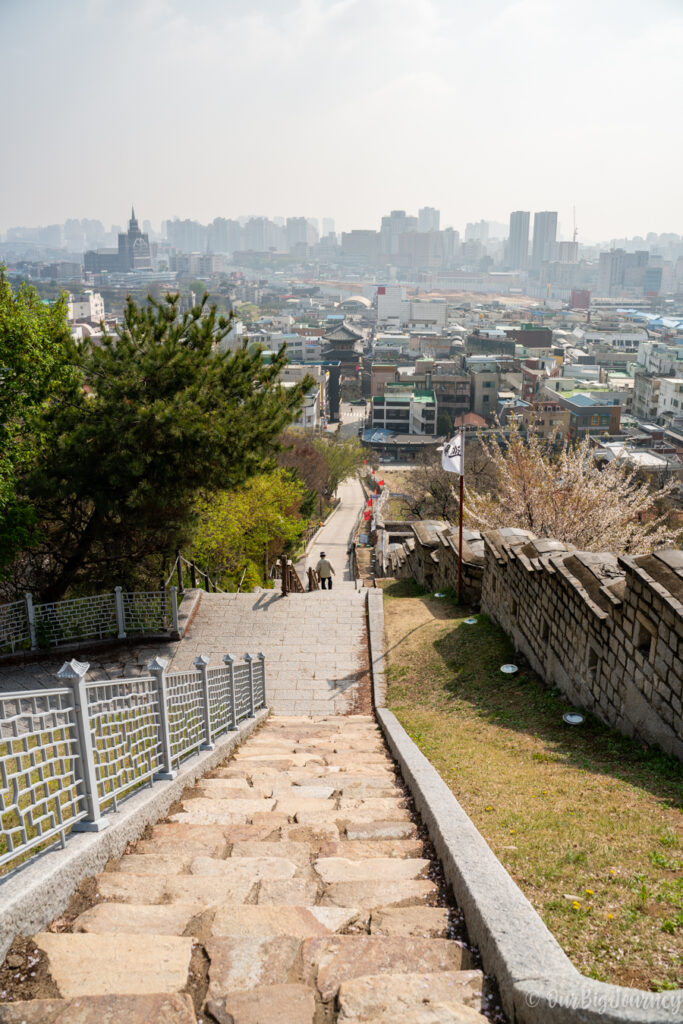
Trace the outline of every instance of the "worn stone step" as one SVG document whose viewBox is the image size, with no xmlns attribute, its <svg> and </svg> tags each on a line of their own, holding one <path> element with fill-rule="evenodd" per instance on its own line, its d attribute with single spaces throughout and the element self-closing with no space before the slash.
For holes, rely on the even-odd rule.
<svg viewBox="0 0 683 1024">
<path fill-rule="evenodd" d="M 413 839 L 417 834 L 417 828 L 413 822 L 406 820 L 383 820 L 367 821 L 359 820 L 355 818 L 345 823 L 344 834 L 348 840 L 390 840 Z"/>
<path fill-rule="evenodd" d="M 386 753 L 371 751 L 366 753 L 364 750 L 352 753 L 346 753 L 330 754 L 325 756 L 325 763 L 329 766 L 347 767 L 348 766 L 358 768 L 362 765 L 374 765 L 393 766 L 393 763 Z"/>
<path fill-rule="evenodd" d="M 440 1002 L 427 1005 L 417 1006 L 410 1010 L 409 1024 L 487 1024 L 489 1018 L 462 1003 L 450 1002 Z M 370 1018 L 365 1018 L 358 1024 L 396 1024 L 396 1017 L 392 1011 L 388 1014 Z M 339 1017 L 337 1021 L 351 1021 L 348 1017 Z"/>
<path fill-rule="evenodd" d="M 244 903 L 256 896 L 258 882 L 252 878 L 218 879 L 214 876 L 200 876 L 184 875 L 163 877 L 115 872 L 105 872 L 97 876 L 97 888 L 99 896 L 104 900 L 129 903 L 158 904 L 170 902 L 193 903 L 204 908 L 224 903 Z"/>
<path fill-rule="evenodd" d="M 287 984 L 264 986 L 254 990 L 240 991 L 233 992 L 220 999 L 209 999 L 207 1006 L 209 1011 L 218 1024 L 313 1024 L 316 1010 L 313 990 L 306 985 L 293 983 Z"/>
<path fill-rule="evenodd" d="M 363 824 L 375 824 L 378 820 L 400 824 L 411 825 L 410 812 L 405 808 L 399 806 L 375 808 L 374 806 L 367 807 L 361 806 L 350 808 L 335 807 L 332 802 L 329 810 L 301 808 L 295 812 L 296 823 L 311 825 L 327 821 L 337 824 L 341 828 L 349 826 L 353 827 Z M 387 838 L 400 838 L 400 836 L 390 836 Z M 388 802 L 382 801 L 383 805 Z"/>
<path fill-rule="evenodd" d="M 342 981 L 338 994 L 339 1011 L 338 1024 L 358 1024 L 380 1020 L 413 1022 L 415 1013 L 439 1005 L 462 1004 L 475 1012 L 481 1009 L 483 977 L 480 971 L 467 970 L 421 973 L 412 972 L 371 975 Z M 477 1013 L 474 1017 L 461 1016 L 461 1021 L 470 1024 L 470 1020 L 483 1024 L 485 1019 Z"/>
<path fill-rule="evenodd" d="M 298 878 L 283 880 L 277 880 L 265 879 L 260 882 L 258 889 L 256 902 L 260 905 L 293 906 L 304 906 L 313 905 L 317 902 L 318 894 L 318 886 L 316 882 L 310 879 Z"/>
<path fill-rule="evenodd" d="M 366 928 L 369 922 L 369 914 L 355 908 L 279 905 L 223 906 L 217 909 L 210 932 L 215 937 L 226 936 L 258 936 L 263 937 L 283 935 L 301 939 L 326 936 L 344 931 L 353 925 L 361 929 Z"/>
<path fill-rule="evenodd" d="M 448 908 L 419 906 L 409 907 L 387 907 L 371 911 L 370 932 L 373 935 L 398 936 L 409 936 L 427 938 L 447 938 L 449 927 L 449 913 Z"/>
<path fill-rule="evenodd" d="M 215 806 L 217 810 L 230 814 L 231 813 L 246 816 L 250 816 L 256 813 L 268 812 L 274 809 L 275 801 L 271 798 L 265 798 L 258 796 L 248 796 L 241 791 L 237 791 L 234 795 L 228 797 L 218 796 L 194 796 L 183 798 L 183 808 L 186 813 L 193 810 L 198 812 L 209 805 Z"/>
<path fill-rule="evenodd" d="M 418 839 L 408 840 L 342 840 L 323 843 L 318 846 L 317 855 L 321 858 L 340 857 L 352 860 L 370 860 L 376 858 L 422 858 L 424 843 Z"/>
<path fill-rule="evenodd" d="M 235 882 L 263 880 L 289 880 L 297 873 L 298 865 L 282 857 L 264 857 L 232 857 L 226 860 L 204 857 L 195 858 L 190 865 L 190 873 L 195 876 L 205 876 L 220 877 L 221 884 L 226 883 L 230 885 Z"/>
<path fill-rule="evenodd" d="M 294 864 L 298 867 L 305 867 L 311 863 L 312 857 L 312 850 L 310 845 L 304 842 L 283 841 L 240 841 L 233 844 L 230 853 L 231 858 L 255 858 L 259 857 L 282 858 Z"/>
<path fill-rule="evenodd" d="M 267 799 L 271 798 L 273 783 L 264 783 L 258 782 L 250 786 L 245 779 L 226 779 L 209 777 L 197 781 L 196 790 L 202 797 L 224 799 L 232 799 L 238 801 Z M 234 787 L 233 782 L 242 782 L 244 786 Z M 236 805 L 236 809 L 240 811 L 240 805 Z"/>
<path fill-rule="evenodd" d="M 373 910 L 384 907 L 396 906 L 435 905 L 438 895 L 438 888 L 433 882 L 426 880 L 410 880 L 398 882 L 364 881 L 335 882 L 327 886 L 320 901 L 321 905 L 345 907 L 356 907 Z"/>
<path fill-rule="evenodd" d="M 354 978 L 370 975 L 395 974 L 399 972 L 426 973 L 461 971 L 463 964 L 463 950 L 459 945 L 446 939 L 427 940 L 409 937 L 360 935 L 338 935 L 340 936 L 309 939 L 304 942 L 302 950 L 303 979 L 312 985 L 316 985 L 323 1002 L 329 1002 L 335 998 L 342 983 Z"/>
<path fill-rule="evenodd" d="M 313 868 L 324 884 L 352 881 L 363 881 L 390 882 L 423 878 L 427 876 L 431 864 L 429 860 L 418 858 L 403 859 L 378 857 L 366 860 L 350 859 L 341 856 L 320 858 L 313 862 Z"/>
<path fill-rule="evenodd" d="M 197 906 L 191 903 L 184 904 L 180 903 L 155 905 L 107 902 L 97 904 L 80 914 L 74 922 L 72 931 L 107 934 L 184 935 L 191 920 L 197 916 Z"/>
<path fill-rule="evenodd" d="M 286 935 L 265 936 L 251 935 L 212 938 L 206 944 L 206 951 L 210 961 L 207 1000 L 221 1000 L 232 991 L 252 989 L 262 986 L 290 983 L 301 980 L 298 976 L 298 959 L 302 945 L 302 939 Z"/>
<path fill-rule="evenodd" d="M 119 872 L 141 875 L 146 874 L 163 876 L 168 875 L 178 875 L 188 872 L 193 859 L 193 854 L 147 853 L 142 852 L 123 856 L 115 869 Z"/>
<path fill-rule="evenodd" d="M 293 819 L 300 812 L 304 812 L 309 815 L 318 814 L 322 817 L 327 816 L 334 820 L 337 801 L 329 797 L 324 799 L 303 796 L 299 797 L 277 798 L 275 809 L 278 813 L 284 814 Z"/>
<path fill-rule="evenodd" d="M 336 786 L 326 783 L 322 780 L 316 780 L 310 779 L 307 784 L 298 784 L 285 780 L 274 780 L 270 786 L 272 797 L 277 801 L 292 799 L 313 799 L 328 800 L 338 791 Z"/>
<path fill-rule="evenodd" d="M 188 995 L 176 994 L 170 995 L 157 994 L 153 995 L 127 995 L 82 997 L 74 999 L 39 999 L 0 1005 L 0 1024 L 112 1024 L 119 1021 L 126 1024 L 196 1024 L 197 1019 L 191 999 Z"/>
<path fill-rule="evenodd" d="M 32 941 L 47 955 L 49 972 L 63 998 L 76 998 L 80 996 L 126 994 L 137 995 L 180 992 L 187 984 L 193 944 L 192 938 L 164 935 L 113 935 L 82 933 L 39 933 Z"/>
</svg>

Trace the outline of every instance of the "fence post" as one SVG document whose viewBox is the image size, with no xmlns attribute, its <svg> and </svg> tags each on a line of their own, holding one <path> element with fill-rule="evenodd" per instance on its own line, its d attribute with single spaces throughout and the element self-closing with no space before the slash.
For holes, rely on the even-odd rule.
<svg viewBox="0 0 683 1024">
<path fill-rule="evenodd" d="M 223 658 L 223 662 L 228 666 L 229 672 L 230 708 L 231 719 L 229 728 L 230 732 L 238 729 L 237 722 L 236 701 L 234 671 L 234 656 L 228 653 Z"/>
<path fill-rule="evenodd" d="M 126 639 L 125 624 L 125 620 L 122 590 L 122 586 L 116 586 L 114 591 L 118 634 L 119 639 Z"/>
<path fill-rule="evenodd" d="M 158 656 L 148 662 L 148 670 L 155 678 L 159 708 L 159 733 L 162 757 L 162 763 L 159 770 L 153 778 L 160 780 L 172 780 L 178 774 L 173 770 L 168 707 L 168 693 L 166 677 L 166 668 L 169 660 Z"/>
<path fill-rule="evenodd" d="M 183 577 L 182 566 L 182 560 L 180 550 L 176 550 L 177 578 L 178 576 L 178 588 L 182 594 L 184 591 Z"/>
<path fill-rule="evenodd" d="M 85 678 L 90 663 L 82 663 L 73 659 L 69 662 L 65 662 L 56 675 L 58 679 L 71 686 L 74 697 L 74 705 L 78 739 L 78 755 L 80 762 L 80 772 L 83 782 L 87 811 L 87 817 L 73 826 L 73 831 L 100 832 L 108 826 L 108 821 L 102 818 L 97 787 L 97 778 L 87 701 Z"/>
<path fill-rule="evenodd" d="M 202 687 L 205 741 L 200 745 L 200 749 L 205 750 L 213 750 L 215 745 L 212 740 L 212 735 L 210 713 L 210 700 L 208 674 L 208 666 L 210 659 L 207 655 L 199 655 L 194 660 L 194 664 L 201 674 Z"/>
<path fill-rule="evenodd" d="M 247 717 L 251 718 L 255 717 L 254 679 L 253 666 L 253 655 L 248 653 L 244 655 L 245 662 L 247 662 L 249 669 L 249 688 L 250 710 Z"/>
<path fill-rule="evenodd" d="M 25 597 L 26 611 L 30 637 L 31 650 L 37 650 L 38 646 L 37 641 L 35 621 L 35 611 L 31 592 L 26 592 Z"/>
<path fill-rule="evenodd" d="M 180 639 L 179 627 L 178 604 L 178 589 L 175 585 L 170 588 L 171 600 L 172 624 L 171 631 L 172 639 Z"/>
<path fill-rule="evenodd" d="M 190 572 L 192 588 L 197 589 L 196 565 L 193 560 L 190 564 Z"/>
<path fill-rule="evenodd" d="M 261 666 L 261 673 L 263 689 L 263 702 L 260 707 L 267 707 L 266 694 L 266 686 L 265 663 L 265 654 L 259 651 L 258 656 Z"/>
<path fill-rule="evenodd" d="M 288 592 L 288 569 L 287 558 L 283 555 L 280 559 L 282 585 L 281 590 L 283 596 L 287 596 Z"/>
</svg>

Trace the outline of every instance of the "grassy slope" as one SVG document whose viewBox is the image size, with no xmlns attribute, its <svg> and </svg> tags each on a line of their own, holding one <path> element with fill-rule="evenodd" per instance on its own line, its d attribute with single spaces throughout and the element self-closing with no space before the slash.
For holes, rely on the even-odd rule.
<svg viewBox="0 0 683 1024">
<path fill-rule="evenodd" d="M 513 649 L 504 634 L 483 615 L 475 626 L 464 625 L 458 606 L 426 596 L 410 580 L 385 586 L 389 676 L 388 704 L 440 774 L 579 969 L 595 978 L 648 989 L 683 986 L 683 837 L 680 826 L 683 803 L 683 766 L 619 736 L 589 716 L 583 726 L 572 728 L 561 721 L 568 707 L 557 691 L 545 689 L 530 670 L 511 678 L 500 674 L 500 664 L 514 660 Z"/>
</svg>

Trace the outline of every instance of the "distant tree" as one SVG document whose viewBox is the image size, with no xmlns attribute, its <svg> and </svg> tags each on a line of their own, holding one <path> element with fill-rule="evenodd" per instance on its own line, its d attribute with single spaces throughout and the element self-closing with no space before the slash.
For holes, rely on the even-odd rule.
<svg viewBox="0 0 683 1024">
<path fill-rule="evenodd" d="M 252 567 L 249 575 L 252 587 L 260 581 L 254 581 L 254 566 L 259 566 L 263 576 L 274 560 L 301 536 L 307 524 L 300 514 L 305 488 L 287 469 L 279 468 L 270 472 L 257 475 L 239 487 L 202 497 L 197 504 L 199 524 L 192 550 L 198 564 L 208 567 L 222 585 L 233 583 L 247 565 Z"/>
<path fill-rule="evenodd" d="M 443 412 L 438 413 L 437 420 L 437 435 L 442 436 L 447 435 L 451 435 L 453 428 L 453 421 L 451 416 L 447 413 L 442 411 Z"/>
<path fill-rule="evenodd" d="M 288 390 L 277 382 L 286 360 L 284 348 L 266 365 L 258 351 L 219 352 L 218 345 L 232 324 L 204 302 L 180 316 L 177 295 L 141 307 L 129 298 L 118 335 L 105 333 L 100 345 L 86 341 L 72 354 L 78 381 L 42 408 L 37 427 L 45 440 L 40 454 L 19 481 L 22 498 L 36 509 L 42 542 L 12 566 L 17 588 L 30 583 L 46 601 L 62 597 L 70 587 L 86 584 L 90 588 L 138 579 L 144 561 L 190 543 L 196 525 L 196 495 L 220 492 L 239 485 L 271 463 L 280 433 L 299 413 L 311 378 Z"/>
<path fill-rule="evenodd" d="M 66 303 L 64 295 L 51 305 L 45 304 L 35 288 L 25 283 L 20 284 L 15 293 L 0 267 L 0 564 L 10 562 L 18 550 L 30 542 L 36 517 L 32 504 L 17 495 L 17 478 L 26 467 L 39 458 L 43 443 L 41 431 L 36 429 L 36 418 L 50 397 L 57 395 L 73 374 L 72 364 L 73 346 L 67 320 Z"/>
<path fill-rule="evenodd" d="M 529 530 L 538 536 L 556 539 L 570 543 L 583 550 L 607 550 L 617 553 L 642 553 L 677 540 L 668 524 L 668 511 L 659 509 L 674 487 L 673 481 L 656 490 L 632 473 L 620 459 L 604 464 L 597 464 L 588 436 L 576 444 L 565 443 L 557 452 L 557 439 L 543 440 L 530 429 L 528 441 L 524 439 L 515 423 L 510 423 L 507 441 L 499 435 L 479 439 L 491 472 L 489 487 L 480 491 L 467 486 L 465 506 L 467 520 L 481 528 L 516 527 Z"/>
<path fill-rule="evenodd" d="M 362 467 L 366 454 L 359 440 L 355 438 L 340 440 L 333 438 L 317 438 L 314 442 L 315 449 L 323 458 L 327 466 L 327 488 L 330 494 L 334 493 L 341 482 L 349 477 L 357 474 Z"/>
<path fill-rule="evenodd" d="M 459 514 L 459 497 L 454 485 L 458 478 L 442 469 L 440 453 L 429 453 L 419 457 L 414 468 L 404 474 L 402 486 L 404 496 L 402 503 L 406 513 L 418 519 L 438 519 L 448 521 L 456 521 Z"/>
</svg>

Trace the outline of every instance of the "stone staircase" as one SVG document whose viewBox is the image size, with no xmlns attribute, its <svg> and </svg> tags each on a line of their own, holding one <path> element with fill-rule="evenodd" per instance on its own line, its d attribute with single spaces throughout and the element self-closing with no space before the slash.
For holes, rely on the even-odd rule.
<svg viewBox="0 0 683 1024">
<path fill-rule="evenodd" d="M 63 919 L 32 939 L 35 965 L 52 997 L 0 1005 L 0 1024 L 114 1024 L 191 1024 L 214 1021 L 220 1024 L 399 1024 L 484 1024 L 483 976 L 471 967 L 470 952 L 450 936 L 449 913 L 427 857 L 374 718 L 364 715 L 309 718 L 273 717 L 221 766 L 187 792 L 172 814 L 97 877 L 92 904 L 67 925 Z"/>
</svg>

